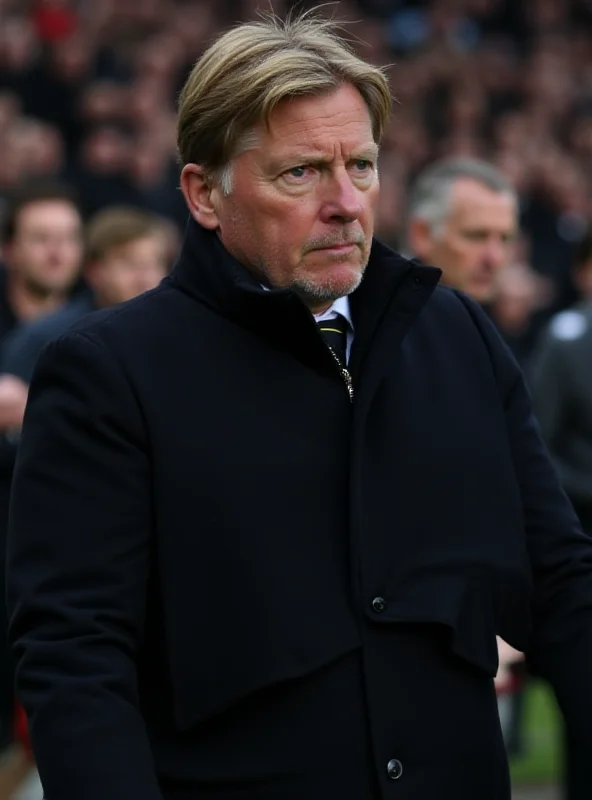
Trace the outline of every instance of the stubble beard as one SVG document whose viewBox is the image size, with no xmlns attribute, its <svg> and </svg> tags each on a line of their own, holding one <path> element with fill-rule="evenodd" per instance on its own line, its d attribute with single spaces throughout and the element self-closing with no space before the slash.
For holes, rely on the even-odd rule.
<svg viewBox="0 0 592 800">
<path fill-rule="evenodd" d="M 321 282 L 305 275 L 295 279 L 289 287 L 306 302 L 310 300 L 316 303 L 332 303 L 341 297 L 349 295 L 355 291 L 361 283 L 365 268 L 365 264 L 356 275 L 352 275 L 351 281 L 329 281 Z"/>
<path fill-rule="evenodd" d="M 332 303 L 341 297 L 352 294 L 361 284 L 369 256 L 369 252 L 365 252 L 365 248 L 361 248 L 362 262 L 355 269 L 353 263 L 348 277 L 334 278 L 330 275 L 323 275 L 320 270 L 315 274 L 311 274 L 304 270 L 301 274 L 294 275 L 290 288 L 302 298 L 305 302 L 310 301 L 314 304 L 323 303 Z"/>
<path fill-rule="evenodd" d="M 67 292 L 69 288 L 69 284 L 64 283 L 64 285 L 61 284 L 54 286 L 28 276 L 24 279 L 23 284 L 27 292 L 38 300 L 46 300 L 50 297 L 63 294 Z M 73 285 L 74 281 L 74 277 L 71 282 Z"/>
</svg>

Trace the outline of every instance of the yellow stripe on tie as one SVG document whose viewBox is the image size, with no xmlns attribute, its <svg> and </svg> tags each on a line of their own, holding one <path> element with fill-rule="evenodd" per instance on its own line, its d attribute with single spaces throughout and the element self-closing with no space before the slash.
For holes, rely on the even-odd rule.
<svg viewBox="0 0 592 800">
<path fill-rule="evenodd" d="M 338 334 L 342 334 L 344 332 L 340 330 L 333 328 L 326 328 L 324 327 L 319 329 L 322 331 L 329 332 L 334 332 Z"/>
</svg>

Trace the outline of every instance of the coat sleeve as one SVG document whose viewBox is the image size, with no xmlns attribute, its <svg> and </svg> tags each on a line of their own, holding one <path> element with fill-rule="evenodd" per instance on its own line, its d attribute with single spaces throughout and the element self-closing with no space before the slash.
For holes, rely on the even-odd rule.
<svg viewBox="0 0 592 800">
<path fill-rule="evenodd" d="M 564 716 L 568 732 L 592 757 L 592 539 L 582 533 L 576 516 L 562 488 L 543 441 L 521 371 L 491 322 L 475 304 L 464 298 L 464 302 L 475 321 L 489 350 L 506 416 L 508 434 L 523 505 L 524 527 L 533 578 L 532 612 L 533 618 L 533 633 L 526 655 L 532 669 L 551 683 Z M 592 775 L 590 793 L 592 797 Z"/>
<path fill-rule="evenodd" d="M 27 712 L 35 757 L 48 800 L 161 800 L 146 731 L 138 706 L 136 656 L 143 634 L 150 555 L 151 510 L 149 465 L 141 416 L 132 391 L 114 356 L 85 333 L 72 333 L 49 345 L 41 356 L 32 381 L 14 478 L 9 528 L 7 594 L 10 627 L 9 638 L 17 663 L 17 693 Z"/>
<path fill-rule="evenodd" d="M 560 340 L 553 336 L 551 332 L 546 333 L 534 357 L 529 376 L 534 410 L 540 425 L 543 437 L 548 447 L 562 485 L 571 498 L 583 502 L 592 502 L 592 482 L 588 470 L 579 467 L 563 456 L 562 446 L 568 433 L 567 427 L 569 423 L 569 394 L 571 385 L 570 374 L 573 363 L 571 354 L 573 342 Z"/>
</svg>

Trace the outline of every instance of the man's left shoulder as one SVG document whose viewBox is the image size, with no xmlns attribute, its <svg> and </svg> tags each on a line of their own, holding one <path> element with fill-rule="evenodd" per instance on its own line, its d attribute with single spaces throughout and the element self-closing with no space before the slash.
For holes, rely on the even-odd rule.
<svg viewBox="0 0 592 800">
<path fill-rule="evenodd" d="M 429 328 L 429 341 L 433 342 L 433 348 L 446 360 L 464 363 L 468 368 L 468 376 L 475 378 L 483 366 L 488 372 L 493 368 L 493 373 L 502 383 L 513 382 L 521 371 L 513 355 L 486 311 L 474 300 L 466 294 L 452 287 L 439 285 L 432 294 L 420 317 L 421 323 Z"/>
<path fill-rule="evenodd" d="M 447 327 L 441 330 L 443 336 L 450 327 L 466 327 L 476 333 L 484 329 L 488 330 L 494 326 L 484 309 L 470 297 L 461 291 L 449 286 L 439 284 L 435 288 L 426 305 L 426 311 L 441 323 L 445 322 Z"/>
</svg>

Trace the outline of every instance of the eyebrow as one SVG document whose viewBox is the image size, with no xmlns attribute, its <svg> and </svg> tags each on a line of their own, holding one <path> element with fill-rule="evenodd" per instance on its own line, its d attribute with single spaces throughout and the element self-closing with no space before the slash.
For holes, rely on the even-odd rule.
<svg viewBox="0 0 592 800">
<path fill-rule="evenodd" d="M 316 166 L 320 166 L 330 164 L 333 160 L 323 155 L 319 155 L 318 151 L 305 152 L 303 151 L 278 157 L 269 163 L 271 171 L 279 171 L 284 167 L 290 164 L 294 165 L 299 164 L 310 164 Z M 379 148 L 375 143 L 370 143 L 354 149 L 349 155 L 348 160 L 370 158 L 375 160 L 378 158 Z"/>
</svg>

